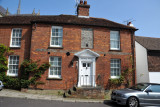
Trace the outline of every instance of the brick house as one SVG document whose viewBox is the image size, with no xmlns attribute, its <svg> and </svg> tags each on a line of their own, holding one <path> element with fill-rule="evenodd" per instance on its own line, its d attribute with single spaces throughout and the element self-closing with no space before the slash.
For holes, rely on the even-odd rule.
<svg viewBox="0 0 160 107">
<path fill-rule="evenodd" d="M 135 40 L 136 57 L 136 69 L 137 73 L 136 75 L 137 79 L 136 77 L 138 83 L 143 82 L 160 83 L 160 44 L 159 46 L 160 42 L 160 38 L 154 38 L 148 37 L 136 36 L 135 38 L 136 42 Z"/>
<path fill-rule="evenodd" d="M 77 8 L 77 15 L 73 15 L 43 16 L 44 15 L 36 16 L 7 16 L 0 18 L 0 43 L 10 47 L 14 51 L 13 55 L 8 56 L 9 63 L 8 65 L 9 69 L 6 74 L 15 77 L 20 76 L 20 72 L 19 67 L 24 59 L 40 60 L 40 63 L 46 62 L 50 62 L 51 66 L 47 72 L 41 77 L 40 81 L 42 81 L 46 84 L 42 85 L 37 86 L 42 89 L 64 89 L 69 88 L 75 85 L 79 87 L 88 86 L 97 87 L 95 86 L 102 85 L 106 89 L 108 85 L 108 80 L 111 78 L 119 78 L 124 66 L 128 66 L 130 68 L 134 68 L 135 64 L 134 45 L 134 33 L 137 29 L 134 27 L 127 25 L 123 25 L 106 19 L 90 17 L 89 12 L 90 5 L 87 4 L 87 1 L 84 2 L 81 0 Z M 131 79 L 132 83 L 135 83 L 135 71 L 130 79 Z M 130 57 L 132 57 L 134 62 L 132 65 L 130 62 Z"/>
</svg>

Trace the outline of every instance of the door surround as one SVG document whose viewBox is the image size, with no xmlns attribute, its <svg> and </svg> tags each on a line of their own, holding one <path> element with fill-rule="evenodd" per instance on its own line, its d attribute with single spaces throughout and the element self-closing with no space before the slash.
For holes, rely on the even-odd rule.
<svg viewBox="0 0 160 107">
<path fill-rule="evenodd" d="M 81 71 L 82 67 L 82 63 L 84 62 L 87 63 L 91 63 L 92 65 L 91 71 L 91 75 L 95 76 L 96 74 L 96 57 L 97 57 L 101 56 L 97 53 L 88 49 L 84 49 L 86 50 L 83 50 L 79 52 L 75 53 L 75 57 L 76 55 L 79 59 L 79 64 L 78 62 L 79 67 L 78 74 L 78 87 L 82 87 L 84 84 L 81 83 L 81 77 L 79 76 L 83 75 Z M 95 77 L 93 77 L 91 82 L 91 86 L 96 87 L 96 81 Z"/>
</svg>

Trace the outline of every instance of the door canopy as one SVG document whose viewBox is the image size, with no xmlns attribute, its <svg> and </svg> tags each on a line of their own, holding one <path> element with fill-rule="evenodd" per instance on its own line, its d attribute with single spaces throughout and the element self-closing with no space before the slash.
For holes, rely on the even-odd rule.
<svg viewBox="0 0 160 107">
<path fill-rule="evenodd" d="M 83 50 L 79 52 L 75 53 L 75 56 L 80 57 L 78 58 L 85 57 L 89 57 L 93 58 L 101 56 L 99 54 L 95 52 L 90 50 L 91 49 L 86 49 L 84 50 Z"/>
</svg>

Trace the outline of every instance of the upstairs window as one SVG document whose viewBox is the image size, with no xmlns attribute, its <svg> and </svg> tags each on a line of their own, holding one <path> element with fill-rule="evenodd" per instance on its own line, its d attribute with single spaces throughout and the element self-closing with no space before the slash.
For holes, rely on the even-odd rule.
<svg viewBox="0 0 160 107">
<path fill-rule="evenodd" d="M 9 56 L 9 62 L 8 60 L 9 64 L 8 62 L 8 68 L 7 75 L 10 76 L 18 76 L 18 72 L 19 60 L 19 56 Z"/>
<path fill-rule="evenodd" d="M 110 49 L 113 50 L 120 50 L 120 36 L 119 31 L 111 31 L 110 34 Z"/>
<path fill-rule="evenodd" d="M 13 47 L 20 47 L 21 45 L 22 29 L 20 28 L 14 28 L 13 30 L 12 28 L 11 38 L 11 42 L 10 46 Z"/>
<path fill-rule="evenodd" d="M 121 67 L 121 63 L 120 59 L 111 59 L 110 66 L 111 78 L 119 78 L 120 77 Z"/>
<path fill-rule="evenodd" d="M 51 67 L 50 65 L 49 74 L 49 78 L 61 78 L 61 66 L 62 60 L 61 62 L 61 57 L 52 57 L 54 56 L 50 57 L 50 60 L 49 60 Z"/>
<path fill-rule="evenodd" d="M 62 47 L 63 33 L 63 27 L 57 26 L 52 26 L 51 39 L 50 46 L 53 47 Z"/>
</svg>

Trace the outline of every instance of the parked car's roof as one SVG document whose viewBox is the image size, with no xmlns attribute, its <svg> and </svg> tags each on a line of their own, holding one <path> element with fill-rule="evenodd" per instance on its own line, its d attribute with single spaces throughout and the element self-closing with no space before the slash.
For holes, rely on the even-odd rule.
<svg viewBox="0 0 160 107">
<path fill-rule="evenodd" d="M 154 85 L 160 85 L 159 83 L 140 83 L 138 84 L 143 84 Z"/>
<path fill-rule="evenodd" d="M 14 16 L 7 16 L 0 18 L 0 24 L 30 24 L 35 22 L 36 23 L 43 23 L 60 24 L 67 24 L 76 25 L 93 26 L 107 27 L 112 28 L 119 28 L 123 29 L 138 30 L 134 27 L 133 27 L 117 23 L 106 19 L 100 18 L 92 18 L 94 17 L 86 18 L 80 18 L 74 15 L 60 15 L 54 16 L 52 15 L 48 16 L 42 15 L 38 16 L 18 15 L 20 16 L 14 15 L 16 16 L 12 15 Z"/>
<path fill-rule="evenodd" d="M 135 40 L 144 47 L 149 50 L 160 50 L 160 38 L 155 38 L 147 37 L 137 36 L 136 35 Z"/>
</svg>

